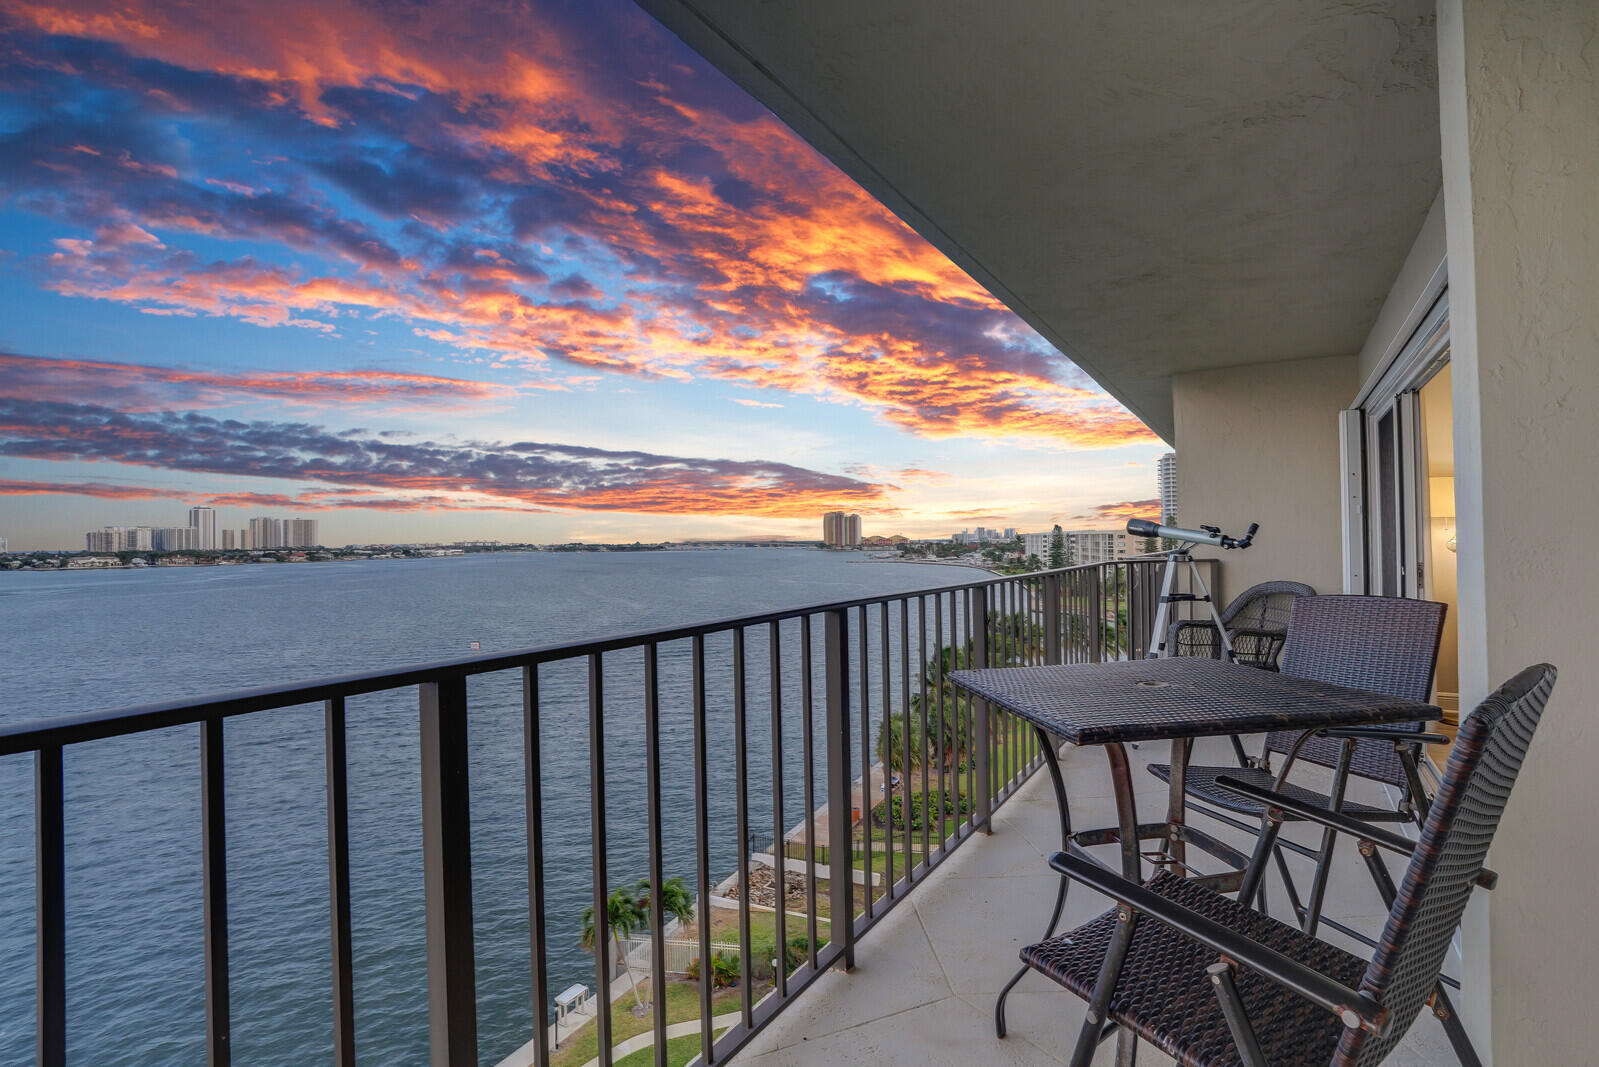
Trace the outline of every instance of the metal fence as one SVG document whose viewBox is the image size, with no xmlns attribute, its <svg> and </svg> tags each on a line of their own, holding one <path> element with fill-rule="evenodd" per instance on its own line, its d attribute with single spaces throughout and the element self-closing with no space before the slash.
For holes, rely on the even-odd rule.
<svg viewBox="0 0 1599 1067">
<path fill-rule="evenodd" d="M 549 865 L 588 864 L 595 946 L 610 945 L 606 899 L 626 879 L 613 876 L 607 793 L 642 789 L 648 887 L 665 884 L 668 832 L 692 835 L 697 959 L 722 948 L 709 905 L 730 830 L 738 896 L 734 929 L 739 965 L 738 1024 L 712 1037 L 713 983 L 700 982 L 701 1062 L 723 1063 L 830 966 L 852 967 L 856 942 L 992 814 L 1041 763 L 1032 732 L 1011 717 L 954 691 L 945 675 L 956 668 L 1137 658 L 1149 650 L 1163 561 L 1146 558 L 976 581 L 971 584 L 767 613 L 649 632 L 0 727 L 0 755 L 33 753 L 35 766 L 37 1063 L 53 1067 L 67 1062 L 65 748 L 90 741 L 196 725 L 203 894 L 194 907 L 204 931 L 205 1043 L 213 1067 L 230 1063 L 225 731 L 229 719 L 319 702 L 323 710 L 332 980 L 332 1062 L 353 1067 L 356 1050 L 346 719 L 349 698 L 414 688 L 417 693 L 429 1040 L 434 1065 L 479 1063 L 468 752 L 468 679 L 501 672 L 519 673 L 522 719 L 531 995 L 528 1025 L 538 1067 L 549 1064 L 552 993 L 547 903 Z M 760 841 L 803 858 L 804 874 L 776 865 L 772 908 L 777 958 L 770 989 L 757 998 L 752 965 L 750 855 Z M 590 856 L 551 853 L 541 786 L 550 775 L 575 771 L 588 775 Z M 587 752 L 547 752 L 540 739 L 546 684 L 556 671 L 576 667 L 586 672 Z M 657 990 L 674 974 L 662 893 L 648 891 L 649 979 Z M 693 803 L 688 827 L 668 827 L 662 783 L 692 769 Z M 622 737 L 642 754 L 642 782 L 607 761 L 607 745 Z M 592 971 L 600 1006 L 613 1002 L 611 954 L 600 948 Z M 817 867 L 841 861 L 840 841 L 866 877 L 818 880 Z M 689 752 L 663 757 L 662 724 L 685 722 Z M 666 996 L 654 996 L 655 1062 L 665 1064 Z M 611 1013 L 602 1009 L 594 1021 L 601 1066 L 611 1064 Z M 789 879 L 803 882 L 803 914 L 788 914 Z"/>
</svg>

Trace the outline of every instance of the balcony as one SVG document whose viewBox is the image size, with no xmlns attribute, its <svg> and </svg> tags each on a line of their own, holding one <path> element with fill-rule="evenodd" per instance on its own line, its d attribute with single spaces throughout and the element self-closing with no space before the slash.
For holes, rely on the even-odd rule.
<svg viewBox="0 0 1599 1067">
<path fill-rule="evenodd" d="M 1059 831 L 1053 795 L 1045 776 L 1038 774 L 994 813 L 992 835 L 977 835 L 938 869 L 857 946 L 855 970 L 830 972 L 729 1062 L 744 1067 L 870 1062 L 878 1067 L 934 1067 L 980 1063 L 1006 1067 L 1056 1067 L 1067 1062 L 1082 1020 L 1084 1002 L 1036 974 L 1027 975 L 1007 999 L 1008 1037 L 996 1039 L 992 1018 L 998 993 L 1016 971 L 1019 948 L 1038 939 L 1057 886 L 1046 857 L 1058 849 Z M 1386 914 L 1351 843 L 1340 842 L 1341 855 L 1329 881 L 1327 917 L 1374 936 Z M 1074 826 L 1114 825 L 1116 816 L 1109 775 L 1102 752 L 1065 747 L 1061 765 L 1070 791 Z M 1457 1063 L 1439 1023 L 1425 1012 L 1386 1063 L 1406 1067 Z M 1165 743 L 1155 743 L 1131 752 L 1140 813 L 1164 811 L 1165 785 L 1142 769 L 1148 762 L 1165 760 Z M 1069 891 L 1062 930 L 1108 910 L 1106 899 L 1076 885 Z M 1233 757 L 1224 739 L 1197 742 L 1195 761 L 1227 764 Z M 1351 801 L 1386 803 L 1379 786 L 1359 780 L 1349 793 Z M 1172 1064 L 1169 1058 L 1143 1044 L 1137 1057 L 1140 1065 Z M 1371 950 L 1329 929 L 1323 937 L 1364 956 Z M 1114 1062 L 1115 1041 L 1102 1045 L 1095 1065 Z M 1274 871 L 1268 883 L 1269 900 L 1282 903 L 1281 884 Z M 1235 846 L 1248 847 L 1243 835 L 1223 828 L 1217 835 Z M 1106 863 L 1116 864 L 1115 846 L 1100 850 Z M 1298 828 L 1286 836 L 1310 844 L 1310 836 Z M 1309 863 L 1294 872 L 1308 878 Z M 1303 782 L 1315 779 L 1306 767 Z"/>
<path fill-rule="evenodd" d="M 197 725 L 200 820 L 193 843 L 205 880 L 191 920 L 205 929 L 205 1042 L 210 1065 L 229 1064 L 232 1054 L 228 928 L 227 760 L 250 756 L 223 736 L 230 719 L 319 704 L 325 749 L 332 1062 L 349 1066 L 372 1031 L 359 1032 L 351 907 L 346 719 L 372 698 L 408 701 L 418 711 L 426 970 L 400 979 L 425 990 L 431 1062 L 580 1067 L 573 1050 L 586 1041 L 602 1067 L 631 1055 L 680 1064 L 696 1050 L 702 1063 L 1048 1063 L 1063 1059 L 1082 1004 L 1031 975 L 1011 998 L 1011 1038 L 993 1037 L 992 1007 L 1023 945 L 1036 938 L 1057 885 L 1045 859 L 1059 844 L 1056 815 L 1034 735 L 1000 710 L 966 702 L 943 677 L 954 667 L 1140 658 L 1150 646 L 1163 561 L 1144 557 L 610 638 L 0 728 L 0 755 L 33 753 L 35 779 L 38 1063 L 67 1063 L 67 818 L 62 754 L 83 742 Z M 495 709 L 520 711 L 525 794 L 492 814 L 526 822 L 527 893 L 518 978 L 532 999 L 509 1044 L 503 1007 L 491 1043 L 479 1039 L 486 983 L 505 980 L 505 944 L 485 946 L 474 922 L 472 784 L 469 773 L 470 717 Z M 643 893 L 640 937 L 584 959 L 591 1011 L 560 1022 L 555 998 L 572 983 L 571 924 L 585 903 L 593 905 L 592 944 L 611 945 L 609 897 L 644 873 L 651 888 L 682 872 L 692 904 L 675 910 L 655 891 Z M 1076 827 L 1114 824 L 1111 783 L 1102 752 L 1068 750 L 1064 764 Z M 1336 866 L 1327 916 L 1372 932 L 1384 911 L 1356 862 Z M 1435 1022 L 1421 1020 L 1397 1063 L 1449 1062 L 1450 1052 Z M 547 781 L 576 773 L 588 785 L 588 812 L 546 811 Z M 884 828 L 886 802 L 907 806 L 916 794 L 961 798 L 939 815 Z M 560 714 L 586 723 L 587 750 L 551 745 L 545 719 Z M 722 951 L 733 978 L 725 991 L 684 978 Z M 753 901 L 751 872 L 765 853 L 773 864 L 771 905 Z M 1076 922 L 1105 909 L 1085 891 L 1071 893 L 1065 921 Z M 667 993 L 628 1020 L 635 980 Z M 828 878 L 841 843 L 850 842 L 853 878 Z M 1135 785 L 1150 806 L 1163 798 L 1163 784 L 1140 772 Z M 1224 741 L 1199 747 L 1199 758 L 1227 759 Z M 575 895 L 554 873 L 584 872 Z M 1134 752 L 1141 763 L 1165 753 L 1160 743 Z M 909 759 L 917 735 L 934 758 Z"/>
</svg>

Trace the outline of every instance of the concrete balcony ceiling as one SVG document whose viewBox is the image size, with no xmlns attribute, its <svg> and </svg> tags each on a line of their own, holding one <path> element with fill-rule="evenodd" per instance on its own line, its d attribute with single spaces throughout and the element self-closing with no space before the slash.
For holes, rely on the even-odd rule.
<svg viewBox="0 0 1599 1067">
<path fill-rule="evenodd" d="M 1202 3 L 921 0 L 637 0 L 645 8 L 744 87 L 1011 308 L 1162 436 L 1172 438 L 1171 375 L 1192 370 L 1358 352 L 1441 184 L 1435 30 L 1431 3 L 1226 0 Z"/>
</svg>

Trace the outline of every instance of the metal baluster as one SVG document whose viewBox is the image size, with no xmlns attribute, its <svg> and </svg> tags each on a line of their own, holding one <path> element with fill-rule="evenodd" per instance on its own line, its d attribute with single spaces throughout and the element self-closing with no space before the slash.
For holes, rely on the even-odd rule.
<svg viewBox="0 0 1599 1067">
<path fill-rule="evenodd" d="M 598 1041 L 598 1056 L 601 1067 L 610 1067 L 612 1056 L 611 936 L 608 912 L 608 850 L 606 837 L 603 662 L 600 653 L 590 653 L 588 657 L 589 737 L 592 905 L 594 909 L 593 938 L 597 988 L 596 1034 Z"/>
<path fill-rule="evenodd" d="M 824 619 L 824 645 L 826 680 L 826 712 L 829 840 L 830 939 L 840 947 L 840 957 L 846 971 L 854 968 L 854 918 L 852 860 L 850 855 L 852 778 L 850 768 L 851 716 L 849 706 L 848 621 L 847 608 L 826 612 Z"/>
<path fill-rule="evenodd" d="M 918 629 L 917 674 L 920 700 L 918 701 L 921 748 L 920 768 L 921 772 L 923 801 L 922 830 L 922 850 L 924 873 L 930 869 L 932 857 L 929 822 L 930 816 L 929 801 L 930 772 L 929 763 L 931 746 L 929 742 L 928 695 L 925 690 L 925 667 L 927 652 L 927 597 L 921 594 L 918 598 Z"/>
<path fill-rule="evenodd" d="M 975 721 L 976 750 L 975 755 L 976 822 L 985 832 L 992 832 L 991 818 L 994 796 L 992 773 L 992 723 L 988 701 L 973 697 L 971 704 Z M 982 668 L 989 666 L 989 635 L 988 586 L 977 586 L 972 591 L 972 617 L 969 633 L 974 643 L 973 658 L 977 667 Z"/>
<path fill-rule="evenodd" d="M 65 898 L 64 829 L 64 776 L 62 747 L 55 745 L 35 751 L 36 949 L 36 1059 L 39 1067 L 64 1067 L 66 1060 Z"/>
<path fill-rule="evenodd" d="M 816 808 L 814 793 L 813 676 L 811 616 L 807 614 L 800 618 L 801 651 L 802 745 L 805 770 L 803 788 L 805 823 L 805 857 L 807 908 L 806 923 L 808 946 L 808 960 L 813 971 L 817 965 L 818 933 L 817 917 L 815 816 Z"/>
<path fill-rule="evenodd" d="M 870 719 L 868 637 L 867 631 L 869 616 L 867 605 L 859 607 L 860 620 L 858 669 L 861 710 L 861 739 L 862 772 L 860 795 L 860 821 L 864 858 L 864 912 L 867 917 L 874 915 L 876 902 L 873 892 L 873 854 L 870 837 L 870 816 L 871 796 L 869 775 L 872 764 Z M 852 869 L 852 854 L 846 870 Z M 835 865 L 832 869 L 836 874 L 838 869 Z M 850 844 L 853 850 L 853 833 Z M 832 859 L 837 863 L 836 853 Z"/>
<path fill-rule="evenodd" d="M 893 820 L 893 744 L 891 724 L 891 681 L 890 620 L 887 600 L 880 603 L 880 629 L 879 636 L 881 687 L 882 724 L 879 742 L 882 749 L 881 766 L 881 780 L 885 817 L 885 895 L 891 907 L 895 894 L 895 854 L 896 850 Z M 872 850 L 873 822 L 868 815 L 864 821 L 868 850 Z"/>
<path fill-rule="evenodd" d="M 545 876 L 542 825 L 542 777 L 538 669 L 535 664 L 523 668 L 524 803 L 527 847 L 530 950 L 535 1067 L 548 1067 L 550 1056 L 550 994 L 548 968 L 548 945 L 545 915 Z"/>
<path fill-rule="evenodd" d="M 437 1067 L 476 1062 L 475 987 L 472 916 L 466 677 L 454 676 L 419 685 L 423 848 L 431 1061 Z"/>
<path fill-rule="evenodd" d="M 665 883 L 663 847 L 658 659 L 658 646 L 654 641 L 644 646 L 644 664 L 648 862 L 650 889 L 649 919 L 651 930 L 651 997 L 653 1009 L 654 1057 L 656 1067 L 667 1067 L 667 1015 L 665 941 L 665 918 L 662 890 Z"/>
<path fill-rule="evenodd" d="M 231 1032 L 229 1004 L 224 761 L 223 720 L 219 716 L 201 722 L 202 769 L 201 774 L 202 808 L 202 842 L 205 993 L 207 1028 L 207 1059 L 210 1067 L 226 1067 L 231 1061 Z"/>
<path fill-rule="evenodd" d="M 912 759 L 912 722 L 910 708 L 909 664 L 910 660 L 908 599 L 900 598 L 901 704 L 903 719 L 903 752 L 900 791 L 904 823 L 903 832 L 906 884 L 910 885 L 914 872 L 911 789 Z"/>
<path fill-rule="evenodd" d="M 974 830 L 979 824 L 979 811 L 981 806 L 977 790 L 977 752 L 976 709 L 978 700 L 967 693 L 963 748 L 967 793 L 971 807 L 969 826 Z M 964 627 L 961 637 L 960 648 L 974 651 L 976 644 L 972 628 L 974 591 L 968 586 L 961 597 L 964 608 Z M 983 666 L 972 652 L 967 652 L 967 668 Z"/>
<path fill-rule="evenodd" d="M 712 967 L 709 896 L 711 888 L 708 805 L 708 766 L 704 636 L 697 633 L 692 639 L 693 706 L 694 717 L 693 734 L 695 772 L 695 819 L 698 892 L 698 909 L 700 985 L 701 1062 L 708 1067 L 716 1062 L 713 1055 L 712 1012 Z"/>
<path fill-rule="evenodd" d="M 747 1031 L 753 1027 L 753 993 L 751 945 L 749 842 L 750 838 L 747 754 L 745 633 L 743 626 L 732 630 L 734 666 L 734 703 L 736 818 L 738 842 L 737 874 L 739 881 L 739 901 L 741 1009 L 743 1024 Z"/>
<path fill-rule="evenodd" d="M 337 1067 L 353 1067 L 355 1059 L 354 1003 L 353 976 L 345 702 L 343 696 L 325 700 L 325 764 L 328 829 L 328 847 L 333 1011 L 334 1061 Z"/>
<path fill-rule="evenodd" d="M 936 757 L 940 798 L 947 798 L 949 786 L 945 755 L 948 743 L 945 709 L 943 617 L 944 595 L 939 593 L 934 593 L 934 614 L 935 628 L 934 677 L 936 689 L 936 711 L 938 724 Z M 941 857 L 948 852 L 948 828 L 945 821 L 941 802 L 938 825 L 939 833 L 938 845 Z M 957 810 L 955 823 L 959 824 L 959 811 Z"/>
<path fill-rule="evenodd" d="M 774 971 L 776 990 L 780 1000 L 787 998 L 787 930 L 785 872 L 786 860 L 783 794 L 781 669 L 780 626 L 776 620 L 769 623 L 769 676 L 771 711 L 772 784 L 774 837 L 772 846 L 775 887 L 775 919 L 777 955 Z"/>
</svg>

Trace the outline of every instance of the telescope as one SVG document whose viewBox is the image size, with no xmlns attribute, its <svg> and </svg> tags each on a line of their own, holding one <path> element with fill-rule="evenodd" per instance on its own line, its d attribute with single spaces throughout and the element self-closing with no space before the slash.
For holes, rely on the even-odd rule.
<svg viewBox="0 0 1599 1067">
<path fill-rule="evenodd" d="M 1251 523 L 1243 537 L 1236 538 L 1223 534 L 1218 526 L 1201 525 L 1198 530 L 1166 526 L 1149 519 L 1128 519 L 1126 529 L 1128 534 L 1143 538 L 1163 538 L 1176 541 L 1215 546 L 1224 549 L 1247 549 L 1259 527 L 1258 523 Z"/>
</svg>

